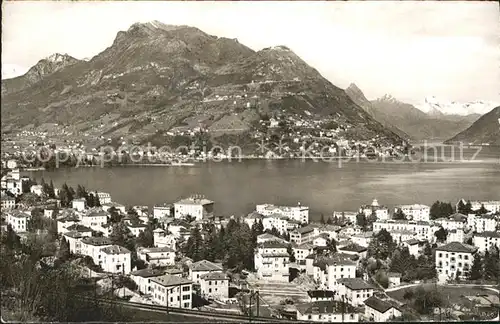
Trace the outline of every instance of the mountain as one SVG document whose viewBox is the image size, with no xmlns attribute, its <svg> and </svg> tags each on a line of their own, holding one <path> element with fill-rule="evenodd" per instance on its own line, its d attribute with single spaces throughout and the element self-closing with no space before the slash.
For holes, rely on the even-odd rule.
<svg viewBox="0 0 500 324">
<path fill-rule="evenodd" d="M 366 97 L 359 87 L 355 84 L 351 83 L 348 88 L 345 89 L 345 91 L 350 98 L 359 106 L 383 125 L 390 130 L 402 138 L 408 140 L 412 139 L 412 137 L 397 127 L 392 124 L 387 118 L 384 118 Z"/>
<path fill-rule="evenodd" d="M 126 31 L 119 31 L 112 45 L 88 61 L 59 55 L 40 61 L 23 76 L 2 81 L 2 127 L 39 127 L 43 124 L 56 123 L 70 132 L 85 132 L 91 139 L 99 137 L 149 139 L 174 128 L 196 125 L 203 121 L 210 132 L 218 135 L 252 130 L 263 114 L 282 115 L 289 117 L 320 120 L 329 117 L 346 126 L 352 136 L 358 139 L 369 139 L 380 136 L 394 142 L 400 142 L 401 138 L 385 128 L 351 100 L 345 91 L 333 85 L 286 46 L 271 47 L 256 52 L 233 39 L 215 37 L 191 26 L 175 26 L 154 21 L 147 23 L 136 23 Z"/>
<path fill-rule="evenodd" d="M 481 144 L 500 145 L 500 105 L 481 117 L 468 128 L 447 141 L 449 144 L 461 142 L 465 144 Z"/>
<path fill-rule="evenodd" d="M 426 140 L 444 140 L 465 129 L 471 125 L 480 115 L 474 115 L 462 116 L 441 114 L 436 112 L 432 114 L 427 114 L 410 104 L 404 103 L 389 95 L 386 95 L 378 99 L 371 101 L 373 114 L 374 118 L 384 124 L 391 124 L 408 134 L 412 139 L 417 141 Z"/>
<path fill-rule="evenodd" d="M 430 115 L 457 115 L 461 116 L 474 115 L 481 115 L 485 114 L 490 111 L 499 104 L 489 101 L 475 101 L 462 103 L 453 101 L 449 102 L 448 101 L 440 100 L 433 96 L 425 98 L 423 103 L 415 106 L 420 110 Z"/>
</svg>

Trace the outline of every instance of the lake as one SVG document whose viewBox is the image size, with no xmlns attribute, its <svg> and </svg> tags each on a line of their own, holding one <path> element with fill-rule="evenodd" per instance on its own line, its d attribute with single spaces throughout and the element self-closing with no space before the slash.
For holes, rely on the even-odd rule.
<svg viewBox="0 0 500 324">
<path fill-rule="evenodd" d="M 460 198 L 475 200 L 500 200 L 500 153 L 496 150 L 484 150 L 474 161 L 454 162 L 417 162 L 344 161 L 322 162 L 294 160 L 248 160 L 240 162 L 219 162 L 199 163 L 192 167 L 136 166 L 105 168 L 98 167 L 63 169 L 52 171 L 28 172 L 30 176 L 38 181 L 43 177 L 46 181 L 53 180 L 55 185 L 60 187 L 64 182 L 75 187 L 80 184 L 89 189 L 111 193 L 113 201 L 128 205 L 152 205 L 176 200 L 192 194 L 201 194 L 215 201 L 215 210 L 218 215 L 239 215 L 251 212 L 257 203 L 294 204 L 310 205 L 311 219 L 318 219 L 321 212 L 328 216 L 334 211 L 355 211 L 363 204 L 369 204 L 375 197 L 382 204 L 392 208 L 398 204 L 424 203 L 429 205 L 438 200 L 455 203 Z M 469 160 L 476 150 L 468 150 L 464 156 Z"/>
</svg>

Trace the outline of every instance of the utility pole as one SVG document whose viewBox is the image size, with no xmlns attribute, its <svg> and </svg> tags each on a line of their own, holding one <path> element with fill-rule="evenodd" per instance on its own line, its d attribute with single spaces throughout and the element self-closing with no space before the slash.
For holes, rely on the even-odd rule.
<svg viewBox="0 0 500 324">
<path fill-rule="evenodd" d="M 260 313 L 260 295 L 258 289 L 256 292 L 256 296 L 257 300 L 256 298 L 257 313 L 257 317 L 259 317 Z"/>
<path fill-rule="evenodd" d="M 249 321 L 251 324 L 252 318 L 252 297 L 253 291 L 250 291 L 249 298 Z"/>
<path fill-rule="evenodd" d="M 344 323 L 344 319 L 345 307 L 345 303 L 344 299 L 345 297 L 346 296 L 342 295 L 341 310 L 342 308 L 342 323 Z"/>
</svg>

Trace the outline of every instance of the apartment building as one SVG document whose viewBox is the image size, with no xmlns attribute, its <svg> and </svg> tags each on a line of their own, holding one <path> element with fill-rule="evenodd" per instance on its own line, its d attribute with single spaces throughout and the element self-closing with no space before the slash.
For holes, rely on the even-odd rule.
<svg viewBox="0 0 500 324">
<path fill-rule="evenodd" d="M 390 233 L 394 231 L 408 231 L 413 233 L 415 239 L 422 240 L 426 240 L 432 243 L 436 240 L 434 234 L 439 228 L 439 225 L 434 224 L 430 222 L 419 221 L 399 220 L 386 220 L 384 221 L 377 221 L 373 223 L 373 232 L 376 233 L 382 229 L 386 230 Z"/>
<path fill-rule="evenodd" d="M 399 210 L 401 210 L 404 214 L 408 220 L 421 221 L 429 221 L 430 219 L 430 207 L 426 205 L 420 204 L 412 204 L 410 205 L 401 205 L 396 207 L 394 211 L 395 213 Z"/>
<path fill-rule="evenodd" d="M 101 268 L 106 272 L 114 273 L 129 274 L 131 270 L 131 252 L 124 247 L 117 245 L 111 245 L 101 249 L 102 261 Z"/>
<path fill-rule="evenodd" d="M 474 234 L 473 239 L 473 245 L 478 248 L 479 253 L 483 253 L 495 246 L 500 249 L 500 232 L 498 231 L 486 231 L 488 232 L 483 232 Z"/>
<path fill-rule="evenodd" d="M 159 277 L 153 277 L 150 279 L 150 283 L 152 298 L 154 303 L 164 306 L 171 307 L 190 309 L 192 308 L 192 281 L 181 277 L 167 274 Z"/>
<path fill-rule="evenodd" d="M 204 218 L 208 218 L 213 216 L 214 210 L 214 202 L 210 200 L 200 197 L 195 196 L 188 198 L 179 200 L 179 201 L 174 203 L 174 217 L 177 219 L 184 218 L 189 215 L 197 220 L 201 220 Z"/>
<path fill-rule="evenodd" d="M 23 233 L 27 232 L 28 228 L 28 222 L 31 218 L 31 215 L 21 211 L 16 210 L 12 210 L 7 213 L 6 222 L 8 224 L 11 226 L 13 231 L 17 233 Z"/>
<path fill-rule="evenodd" d="M 359 322 L 359 314 L 349 305 L 343 305 L 339 302 L 325 301 L 317 301 L 313 302 L 307 303 L 297 305 L 297 320 L 301 321 L 318 322 Z"/>
<path fill-rule="evenodd" d="M 279 214 L 287 217 L 296 221 L 300 223 L 309 223 L 309 206 L 302 206 L 299 202 L 297 206 L 278 206 L 271 204 L 264 204 L 256 205 L 256 212 L 264 216 L 269 216 L 273 214 Z"/>
<path fill-rule="evenodd" d="M 377 220 L 388 220 L 389 218 L 389 211 L 387 207 L 380 205 L 379 204 L 377 199 L 374 199 L 371 205 L 365 205 L 360 207 L 359 212 L 363 214 L 367 217 L 369 217 L 373 214 L 375 214 Z"/>
<path fill-rule="evenodd" d="M 158 266 L 166 266 L 175 264 L 175 259 L 176 253 L 173 249 L 166 247 L 154 247 L 152 248 L 137 248 L 137 254 L 138 258 L 144 261 L 148 264 Z"/>
<path fill-rule="evenodd" d="M 200 287 L 202 295 L 208 298 L 213 298 L 218 300 L 222 300 L 229 297 L 229 277 L 225 273 L 221 272 L 210 272 L 200 276 Z"/>
<path fill-rule="evenodd" d="M 357 307 L 363 305 L 365 300 L 374 295 L 374 293 L 376 288 L 372 285 L 359 278 L 341 278 L 337 279 L 337 283 L 334 288 L 337 290 L 338 294 L 337 293 L 338 300 L 343 300 L 353 306 Z"/>
<path fill-rule="evenodd" d="M 103 258 L 104 260 L 102 249 L 103 248 L 111 246 L 112 244 L 111 240 L 105 237 L 84 237 L 81 241 L 81 254 L 83 255 L 90 256 L 93 260 L 96 265 L 103 267 Z M 71 251 L 73 254 L 77 252 Z"/>
<path fill-rule="evenodd" d="M 455 279 L 458 273 L 460 278 L 466 278 L 471 268 L 473 262 L 474 256 L 478 249 L 477 247 L 458 242 L 452 242 L 436 248 L 435 252 L 436 254 L 436 268 L 439 282 L 444 282 L 451 279 Z"/>
<path fill-rule="evenodd" d="M 287 253 L 288 244 L 278 241 L 267 241 L 257 246 L 254 256 L 254 262 L 258 277 L 263 280 L 274 281 L 289 282 L 289 265 L 290 261 L 288 251 Z"/>
<path fill-rule="evenodd" d="M 200 284 L 201 280 L 201 277 L 206 274 L 214 272 L 222 272 L 223 268 L 221 264 L 217 264 L 209 261 L 207 260 L 200 260 L 202 261 L 195 262 L 189 265 L 189 272 L 188 276 L 190 280 L 196 284 Z"/>
<path fill-rule="evenodd" d="M 163 276 L 165 274 L 165 270 L 157 269 L 147 268 L 145 269 L 138 270 L 131 272 L 130 277 L 133 281 L 137 284 L 139 292 L 145 295 L 152 295 L 151 280 L 152 278 L 159 277 Z"/>
</svg>

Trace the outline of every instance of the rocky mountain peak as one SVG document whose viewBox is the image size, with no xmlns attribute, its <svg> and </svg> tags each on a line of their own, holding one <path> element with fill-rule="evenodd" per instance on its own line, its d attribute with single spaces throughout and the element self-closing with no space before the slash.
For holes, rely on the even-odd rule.
<svg viewBox="0 0 500 324">
<path fill-rule="evenodd" d="M 354 94 L 363 95 L 362 91 L 361 90 L 355 83 L 351 83 L 346 89 L 346 91 L 349 91 Z"/>
</svg>

